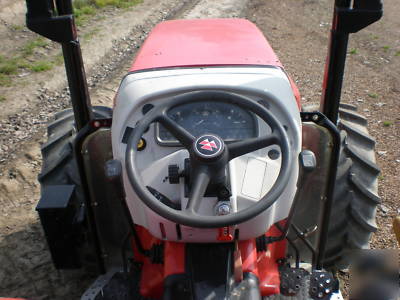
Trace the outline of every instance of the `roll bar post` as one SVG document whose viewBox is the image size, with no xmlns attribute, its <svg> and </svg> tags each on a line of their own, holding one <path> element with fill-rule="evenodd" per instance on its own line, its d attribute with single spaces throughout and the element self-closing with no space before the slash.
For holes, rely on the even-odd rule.
<svg viewBox="0 0 400 300">
<path fill-rule="evenodd" d="M 325 67 L 325 71 L 322 90 L 322 96 L 320 106 L 320 111 L 330 119 L 335 124 L 337 124 L 338 115 L 344 72 L 347 50 L 349 34 L 357 32 L 375 22 L 379 20 L 383 14 L 383 9 L 381 0 L 335 0 L 334 11 L 327 58 Z"/>
<path fill-rule="evenodd" d="M 77 130 L 81 129 L 93 119 L 93 115 L 85 72 L 80 45 L 78 38 L 75 24 L 73 14 L 72 0 L 26 0 L 27 7 L 26 22 L 29 29 L 53 41 L 58 42 L 62 45 L 62 48 L 70 93 L 72 107 L 73 109 Z"/>
</svg>

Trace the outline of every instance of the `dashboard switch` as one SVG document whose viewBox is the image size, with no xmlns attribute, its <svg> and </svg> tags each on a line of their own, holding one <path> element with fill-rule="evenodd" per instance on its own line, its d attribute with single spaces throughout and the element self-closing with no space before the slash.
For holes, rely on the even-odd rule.
<svg viewBox="0 0 400 300">
<path fill-rule="evenodd" d="M 179 166 L 175 164 L 173 165 L 169 165 L 168 168 L 168 175 L 169 183 L 172 184 L 179 184 L 179 180 L 180 176 L 179 171 Z"/>
</svg>

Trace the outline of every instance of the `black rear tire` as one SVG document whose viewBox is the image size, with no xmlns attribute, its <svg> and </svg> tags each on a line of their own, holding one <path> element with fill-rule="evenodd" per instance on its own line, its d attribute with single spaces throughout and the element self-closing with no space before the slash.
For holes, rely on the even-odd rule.
<svg viewBox="0 0 400 300">
<path fill-rule="evenodd" d="M 67 109 L 56 114 L 53 121 L 48 124 L 47 131 L 48 141 L 41 146 L 42 158 L 42 167 L 41 172 L 38 177 L 41 187 L 41 193 L 49 186 L 56 185 L 74 185 L 75 189 L 73 197 L 70 201 L 77 207 L 81 206 L 85 201 L 80 178 L 73 149 L 73 143 L 77 133 L 72 109 Z M 111 118 L 112 114 L 112 109 L 107 107 L 98 106 L 93 108 L 94 117 L 99 119 L 102 118 Z M 96 263 L 96 258 L 92 255 L 88 254 L 84 254 L 81 261 L 90 271 Z M 85 230 L 78 228 L 79 233 L 67 233 L 78 235 L 77 243 L 90 243 L 87 236 L 82 238 L 82 234 L 85 235 Z M 80 247 L 82 245 L 75 245 Z"/>
<path fill-rule="evenodd" d="M 375 221 L 377 205 L 381 202 L 378 193 L 378 177 L 380 170 L 375 161 L 375 141 L 369 134 L 367 128 L 367 119 L 361 115 L 357 113 L 357 107 L 349 104 L 340 104 L 338 128 L 341 133 L 342 146 L 341 145 L 332 212 L 324 261 L 325 268 L 343 269 L 347 267 L 350 262 L 348 258 L 348 252 L 353 250 L 369 248 L 369 243 L 372 233 L 378 229 Z M 313 106 L 303 109 L 311 112 L 318 107 Z"/>
<path fill-rule="evenodd" d="M 367 119 L 356 112 L 357 110 L 356 106 L 346 104 L 341 106 L 339 113 L 339 118 L 338 127 L 341 131 L 342 137 L 342 144 L 335 191 L 334 207 L 331 218 L 327 245 L 324 263 L 326 267 L 332 267 L 340 269 L 347 267 L 349 263 L 347 252 L 352 250 L 369 248 L 369 243 L 372 233 L 377 230 L 376 220 L 375 222 L 377 206 L 381 201 L 378 195 L 378 178 L 380 170 L 375 161 L 375 141 L 369 134 L 367 128 Z"/>
</svg>

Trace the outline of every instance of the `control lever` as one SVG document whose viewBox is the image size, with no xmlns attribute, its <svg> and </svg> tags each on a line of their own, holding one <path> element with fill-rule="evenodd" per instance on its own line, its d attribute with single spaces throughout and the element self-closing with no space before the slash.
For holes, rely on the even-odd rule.
<svg viewBox="0 0 400 300">
<path fill-rule="evenodd" d="M 179 210 L 181 209 L 181 205 L 172 201 L 167 197 L 155 189 L 149 186 L 146 186 L 150 193 L 162 203 L 166 205 L 171 208 L 176 209 L 174 210 Z"/>
</svg>

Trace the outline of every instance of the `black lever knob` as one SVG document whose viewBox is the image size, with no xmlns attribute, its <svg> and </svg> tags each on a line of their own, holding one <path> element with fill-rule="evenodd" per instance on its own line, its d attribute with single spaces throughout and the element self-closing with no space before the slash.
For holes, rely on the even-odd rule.
<svg viewBox="0 0 400 300">
<path fill-rule="evenodd" d="M 173 165 L 169 165 L 168 168 L 168 175 L 169 183 L 172 184 L 179 184 L 179 176 L 180 178 L 179 170 L 179 166 L 175 164 Z"/>
</svg>

